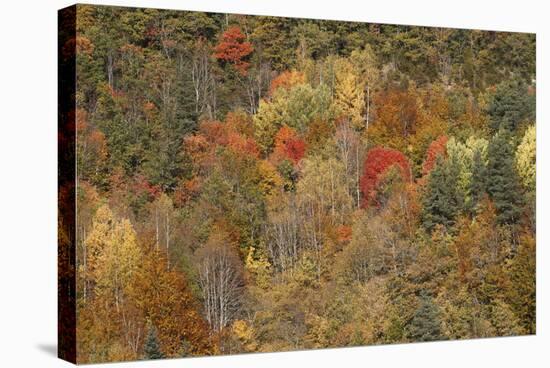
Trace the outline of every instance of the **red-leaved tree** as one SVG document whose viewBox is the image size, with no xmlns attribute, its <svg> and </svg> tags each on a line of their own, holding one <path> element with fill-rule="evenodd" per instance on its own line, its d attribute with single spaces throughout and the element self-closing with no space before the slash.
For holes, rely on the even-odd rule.
<svg viewBox="0 0 550 368">
<path fill-rule="evenodd" d="M 422 173 L 424 177 L 429 174 L 436 164 L 437 158 L 440 155 L 446 155 L 446 146 L 448 139 L 447 135 L 443 135 L 432 141 L 428 148 L 426 152 L 426 157 L 423 164 L 422 169 Z"/>
<path fill-rule="evenodd" d="M 284 125 L 278 132 L 275 137 L 275 147 L 272 156 L 275 161 L 288 159 L 296 164 L 302 159 L 305 153 L 306 145 L 304 141 L 298 136 L 296 131 L 288 126 Z"/>
<path fill-rule="evenodd" d="M 253 49 L 252 44 L 244 40 L 247 39 L 238 26 L 231 26 L 222 35 L 220 42 L 215 48 L 214 56 L 218 59 L 232 64 L 237 71 L 242 75 L 246 75 L 250 63 L 245 60 L 246 57 L 252 53 Z"/>
<path fill-rule="evenodd" d="M 375 147 L 369 151 L 365 160 L 363 174 L 360 180 L 360 187 L 362 195 L 362 207 L 366 207 L 375 200 L 377 193 L 378 186 L 385 173 L 391 168 L 394 167 L 398 168 L 405 182 L 410 180 L 410 162 L 404 154 L 397 150 L 380 147 Z"/>
</svg>

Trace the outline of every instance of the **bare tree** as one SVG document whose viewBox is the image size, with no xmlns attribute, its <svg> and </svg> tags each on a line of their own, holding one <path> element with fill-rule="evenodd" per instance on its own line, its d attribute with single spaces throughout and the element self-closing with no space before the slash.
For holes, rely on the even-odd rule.
<svg viewBox="0 0 550 368">
<path fill-rule="evenodd" d="M 266 227 L 268 250 L 273 263 L 276 267 L 283 271 L 291 269 L 294 265 L 299 253 L 299 247 L 300 243 L 299 234 L 300 221 L 298 211 L 293 200 L 290 199 L 287 206 L 283 210 L 270 213 L 269 218 L 269 223 Z"/>
<path fill-rule="evenodd" d="M 363 155 L 364 149 L 362 145 L 359 133 L 352 129 L 348 120 L 345 120 L 338 126 L 335 137 L 339 158 L 344 165 L 346 175 L 345 179 L 346 185 L 350 194 L 355 200 L 358 209 L 360 205 L 360 201 L 359 174 L 361 167 L 360 159 Z"/>
<path fill-rule="evenodd" d="M 238 263 L 238 258 L 230 249 L 227 245 L 215 240 L 209 242 L 202 251 L 200 255 L 199 274 L 199 283 L 201 288 L 205 313 L 205 317 L 212 331 L 219 332 L 223 330 L 234 319 L 240 308 L 243 283 L 242 275 Z"/>
<path fill-rule="evenodd" d="M 211 120 L 214 117 L 216 109 L 216 82 L 212 71 L 211 60 L 211 54 L 205 40 L 203 39 L 199 39 L 196 44 L 195 49 L 191 56 L 191 75 L 194 94 L 195 112 L 200 115 L 206 112 Z M 180 59 L 182 64 L 184 59 L 184 55 L 181 55 Z"/>
</svg>

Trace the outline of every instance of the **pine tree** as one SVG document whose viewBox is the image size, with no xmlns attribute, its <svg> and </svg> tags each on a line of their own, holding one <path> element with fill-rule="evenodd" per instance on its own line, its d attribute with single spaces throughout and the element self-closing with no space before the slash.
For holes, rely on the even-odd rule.
<svg viewBox="0 0 550 368">
<path fill-rule="evenodd" d="M 505 130 L 500 130 L 493 138 L 490 143 L 488 149 L 487 186 L 487 191 L 494 203 L 497 211 L 497 219 L 500 224 L 512 224 L 518 221 L 522 208 L 522 196 L 520 189 L 519 181 L 515 166 L 514 157 L 514 151 L 510 142 L 510 134 Z"/>
<path fill-rule="evenodd" d="M 523 120 L 534 120 L 535 116 L 535 96 L 528 92 L 528 86 L 523 82 L 518 80 L 504 81 L 498 86 L 495 94 L 488 108 L 488 112 L 490 117 L 491 128 L 495 131 L 503 129 L 514 131 Z"/>
<path fill-rule="evenodd" d="M 426 194 L 423 200 L 423 223 L 426 229 L 431 232 L 436 225 L 440 224 L 448 227 L 452 226 L 457 215 L 462 208 L 463 200 L 457 186 L 459 173 L 456 164 L 450 160 L 445 161 L 442 155 L 438 155 L 436 165 L 429 175 L 426 190 Z"/>
<path fill-rule="evenodd" d="M 162 359 L 165 357 L 160 348 L 160 346 L 156 331 L 156 329 L 152 326 L 150 326 L 144 345 L 144 351 L 145 359 Z"/>
<path fill-rule="evenodd" d="M 420 297 L 420 303 L 406 329 L 407 331 L 407 337 L 412 341 L 434 341 L 446 339 L 441 329 L 441 323 L 439 314 L 439 310 L 432 300 L 426 293 L 422 293 Z"/>
</svg>

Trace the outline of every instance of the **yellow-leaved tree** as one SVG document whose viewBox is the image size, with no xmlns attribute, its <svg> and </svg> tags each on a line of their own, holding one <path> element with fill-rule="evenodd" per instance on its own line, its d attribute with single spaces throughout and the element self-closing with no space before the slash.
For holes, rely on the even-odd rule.
<svg viewBox="0 0 550 368">
<path fill-rule="evenodd" d="M 359 79 L 354 70 L 352 63 L 346 59 L 339 59 L 335 64 L 336 74 L 335 72 L 336 80 L 334 102 L 335 108 L 337 112 L 342 118 L 347 119 L 356 130 L 361 130 L 365 128 L 365 105 L 364 82 Z"/>
<path fill-rule="evenodd" d="M 517 149 L 516 156 L 516 166 L 524 187 L 530 192 L 534 192 L 536 183 L 536 132 L 535 125 L 531 125 L 527 129 L 520 144 Z"/>
</svg>

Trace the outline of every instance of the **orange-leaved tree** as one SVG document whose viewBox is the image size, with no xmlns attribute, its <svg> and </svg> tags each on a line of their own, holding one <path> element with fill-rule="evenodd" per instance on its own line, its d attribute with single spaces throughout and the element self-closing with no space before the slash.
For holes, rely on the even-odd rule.
<svg viewBox="0 0 550 368">
<path fill-rule="evenodd" d="M 296 164 L 303 158 L 306 147 L 304 140 L 300 138 L 295 130 L 285 125 L 283 125 L 276 135 L 275 138 L 275 148 L 272 157 L 276 161 L 287 159 Z"/>
<path fill-rule="evenodd" d="M 404 154 L 397 150 L 381 147 L 375 147 L 368 152 L 364 165 L 363 174 L 360 180 L 360 187 L 362 195 L 362 206 L 367 208 L 369 204 L 376 204 L 377 190 L 381 180 L 390 168 L 397 168 L 401 176 L 404 181 L 410 181 L 411 173 L 409 160 Z"/>
<path fill-rule="evenodd" d="M 219 60 L 232 64 L 237 71 L 242 75 L 246 75 L 250 63 L 245 60 L 253 51 L 253 47 L 251 43 L 246 41 L 246 38 L 238 26 L 231 26 L 222 35 L 219 43 L 215 48 L 214 56 Z"/>
</svg>

